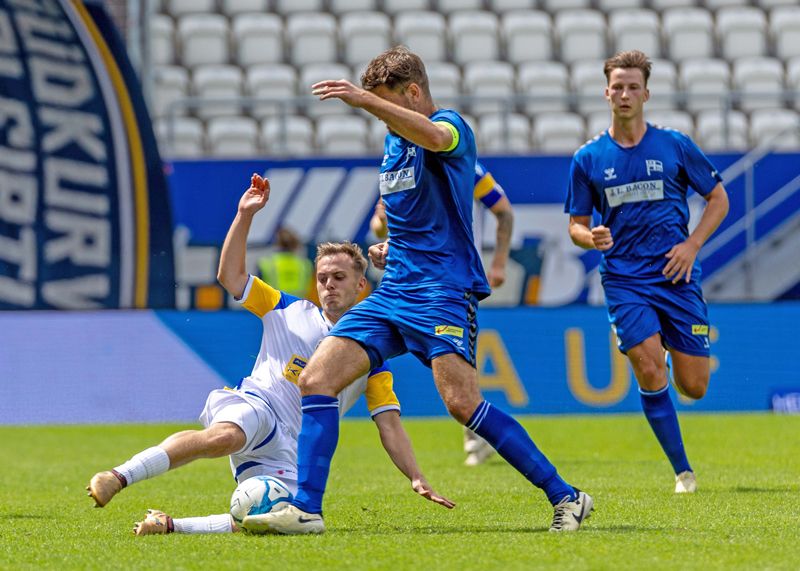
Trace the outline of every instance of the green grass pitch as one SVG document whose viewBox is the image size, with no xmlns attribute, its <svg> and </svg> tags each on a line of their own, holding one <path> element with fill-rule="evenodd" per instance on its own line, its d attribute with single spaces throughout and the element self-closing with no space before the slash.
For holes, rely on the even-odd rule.
<svg viewBox="0 0 800 571">
<path fill-rule="evenodd" d="M 133 537 L 132 524 L 151 506 L 177 516 L 225 513 L 233 485 L 226 459 L 199 462 L 128 488 L 104 509 L 94 509 L 83 488 L 94 472 L 117 464 L 181 427 L 172 425 L 128 425 L 77 427 L 2 427 L 0 435 L 0 569 L 110 569 L 157 568 L 180 569 L 417 569 L 421 570 L 544 569 L 800 569 L 800 418 L 759 414 L 713 415 L 687 414 L 682 417 L 683 434 L 701 489 L 693 496 L 674 496 L 671 471 L 641 415 L 523 418 L 524 424 L 566 479 L 595 496 L 596 512 L 578 534 L 547 534 L 552 511 L 544 496 L 497 457 L 477 468 L 462 467 L 461 428 L 448 419 L 405 421 L 423 470 L 435 488 L 458 504 L 451 512 L 417 497 L 383 452 L 370 420 L 344 421 L 325 504 L 328 533 L 318 537 L 262 537 L 241 535 Z"/>
</svg>

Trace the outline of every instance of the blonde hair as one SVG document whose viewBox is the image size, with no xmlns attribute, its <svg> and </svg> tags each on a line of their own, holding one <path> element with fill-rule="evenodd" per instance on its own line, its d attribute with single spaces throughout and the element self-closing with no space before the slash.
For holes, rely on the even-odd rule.
<svg viewBox="0 0 800 571">
<path fill-rule="evenodd" d="M 422 90 L 424 94 L 430 97 L 429 84 L 426 70 L 421 58 L 404 46 L 395 46 L 374 58 L 368 65 L 361 77 L 362 87 L 367 90 L 371 90 L 381 85 L 385 85 L 393 91 L 398 88 L 404 88 L 411 83 L 416 83 Z"/>
<path fill-rule="evenodd" d="M 361 276 L 365 275 L 368 263 L 360 246 L 349 241 L 345 241 L 336 243 L 330 242 L 322 243 L 317 246 L 317 251 L 315 261 L 315 267 L 323 257 L 339 254 L 344 254 L 348 256 L 352 259 L 354 267 Z"/>
<path fill-rule="evenodd" d="M 644 86 L 646 87 L 650 75 L 652 64 L 647 55 L 638 50 L 627 51 L 619 52 L 605 61 L 604 66 L 604 73 L 608 81 L 610 81 L 610 74 L 615 69 L 638 69 L 642 72 L 644 80 Z"/>
</svg>

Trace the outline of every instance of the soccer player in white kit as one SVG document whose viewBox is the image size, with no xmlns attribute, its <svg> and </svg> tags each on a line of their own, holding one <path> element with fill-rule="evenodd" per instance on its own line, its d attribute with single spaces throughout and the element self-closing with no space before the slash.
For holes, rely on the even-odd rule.
<svg viewBox="0 0 800 571">
<path fill-rule="evenodd" d="M 172 435 L 157 446 L 146 449 L 112 470 L 97 473 L 86 488 L 98 507 L 104 507 L 123 487 L 151 478 L 200 458 L 230 456 L 231 468 L 237 483 L 258 475 L 270 475 L 284 482 L 294 494 L 297 486 L 297 440 L 301 426 L 300 397 L 297 379 L 310 355 L 335 322 L 353 305 L 366 283 L 364 275 L 367 263 L 359 247 L 349 243 L 327 243 L 319 246 L 316 262 L 316 283 L 322 310 L 312 303 L 276 290 L 258 278 L 247 274 L 245 263 L 247 237 L 253 216 L 268 202 L 270 190 L 269 182 L 255 173 L 249 187 L 240 200 L 237 215 L 229 230 L 222 249 L 218 277 L 221 284 L 247 309 L 261 318 L 264 330 L 260 350 L 251 375 L 242 379 L 236 389 L 218 389 L 210 393 L 200 418 L 206 429 L 183 431 Z M 400 421 L 400 407 L 392 387 L 392 376 L 387 367 L 378 367 L 339 394 L 341 415 L 345 413 L 362 394 L 366 395 L 367 405 L 379 431 L 384 447 L 394 463 L 411 480 L 413 490 L 427 499 L 449 508 L 455 504 L 434 492 L 419 470 L 410 441 Z M 232 532 L 237 530 L 229 514 L 177 519 L 157 510 L 149 510 L 142 522 L 137 522 L 133 531 L 138 535 L 173 532 L 196 533 Z"/>
</svg>

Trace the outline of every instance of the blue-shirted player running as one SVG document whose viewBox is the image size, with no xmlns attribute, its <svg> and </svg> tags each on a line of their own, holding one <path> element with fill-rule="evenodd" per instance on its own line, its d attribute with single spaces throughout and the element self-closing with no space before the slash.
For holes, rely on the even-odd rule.
<svg viewBox="0 0 800 571">
<path fill-rule="evenodd" d="M 651 63 L 642 51 L 621 52 L 606 61 L 604 69 L 608 82 L 605 94 L 612 111 L 611 127 L 581 147 L 573 157 L 565 209 L 570 215 L 569 233 L 574 243 L 584 248 L 595 248 L 603 252 L 600 268 L 609 316 L 620 350 L 628 356 L 639 385 L 643 410 L 676 475 L 675 493 L 693 493 L 696 489 L 696 478 L 686 456 L 676 412 L 669 394 L 664 348 L 669 352 L 676 389 L 695 400 L 704 397 L 710 377 L 709 322 L 700 284 L 700 268 L 696 258 L 699 250 L 728 212 L 728 198 L 717 171 L 689 137 L 677 131 L 647 124 L 642 109 L 649 96 L 647 85 Z M 696 229 L 688 232 L 689 212 L 686 195 L 690 186 L 708 202 Z M 599 213 L 600 225 L 592 226 L 593 209 Z"/>
<path fill-rule="evenodd" d="M 382 53 L 369 64 L 362 78 L 363 90 L 345 80 L 326 81 L 313 85 L 313 92 L 323 100 L 337 98 L 353 107 L 365 109 L 389 126 L 379 185 L 384 202 L 391 240 L 383 281 L 373 294 L 343 316 L 310 359 L 300 377 L 303 412 L 302 430 L 298 442 L 298 491 L 292 505 L 280 511 L 246 518 L 242 525 L 253 533 L 323 533 L 322 502 L 332 458 L 338 441 L 337 393 L 364 372 L 392 357 L 410 352 L 432 368 L 437 388 L 451 414 L 483 438 L 532 483 L 543 490 L 555 508 L 551 531 L 577 530 L 592 510 L 592 498 L 566 483 L 516 420 L 480 398 L 475 367 L 476 315 L 477 302 L 491 292 L 472 238 L 472 203 L 476 149 L 472 131 L 455 111 L 437 109 L 431 99 L 425 68 L 420 58 L 401 46 Z"/>
</svg>

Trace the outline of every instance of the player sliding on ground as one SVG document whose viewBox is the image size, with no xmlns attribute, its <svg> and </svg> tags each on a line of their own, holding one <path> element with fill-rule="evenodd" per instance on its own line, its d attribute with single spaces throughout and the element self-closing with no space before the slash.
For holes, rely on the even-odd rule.
<svg viewBox="0 0 800 571">
<path fill-rule="evenodd" d="M 675 472 L 675 493 L 694 493 L 697 481 L 685 451 L 675 408 L 668 392 L 668 374 L 665 363 L 665 348 L 672 361 L 675 388 L 693 400 L 704 397 L 710 378 L 709 319 L 700 284 L 700 267 L 696 258 L 700 249 L 728 213 L 728 198 L 717 170 L 687 135 L 645 122 L 643 106 L 650 96 L 647 87 L 651 64 L 646 55 L 636 50 L 619 53 L 605 62 L 604 71 L 607 78 L 606 98 L 611 108 L 611 127 L 584 145 L 573 157 L 565 209 L 569 214 L 569 233 L 575 245 L 603 252 L 600 270 L 611 324 L 617 336 L 619 349 L 628 356 L 637 380 L 644 413 Z M 706 200 L 706 207 L 696 228 L 689 234 L 687 194 L 690 186 Z M 601 224 L 592 226 L 592 216 L 594 209 L 600 214 Z"/>
<path fill-rule="evenodd" d="M 218 278 L 221 284 L 247 309 L 261 318 L 264 330 L 260 350 L 252 372 L 234 390 L 220 389 L 211 392 L 200 418 L 206 429 L 177 432 L 160 444 L 142 451 L 114 469 L 95 474 L 87 489 L 99 508 L 104 506 L 125 487 L 202 458 L 213 458 L 229 455 L 234 476 L 238 483 L 257 475 L 269 475 L 281 479 L 294 494 L 297 487 L 297 440 L 301 425 L 300 394 L 297 384 L 298 376 L 315 348 L 331 328 L 354 303 L 366 284 L 365 273 L 367 262 L 359 247 L 348 242 L 323 244 L 318 247 L 316 262 L 316 286 L 322 308 L 274 289 L 245 271 L 246 241 L 253 217 L 268 202 L 270 190 L 268 181 L 254 173 L 249 188 L 240 199 L 237 215 L 229 230 L 222 248 Z M 375 367 L 340 394 L 334 414 L 343 414 L 365 392 L 368 407 L 379 431 L 382 443 L 394 463 L 410 480 L 414 491 L 427 499 L 451 509 L 455 504 L 433 491 L 417 465 L 410 441 L 400 421 L 400 407 L 392 386 L 393 380 L 388 368 Z M 135 529 L 137 535 L 169 532 L 226 532 L 235 530 L 228 514 L 180 520 L 154 510 Z"/>
<path fill-rule="evenodd" d="M 362 77 L 362 89 L 345 80 L 322 81 L 311 88 L 322 100 L 337 99 L 375 115 L 389 127 L 379 182 L 391 239 L 384 277 L 377 290 L 342 317 L 315 352 L 300 377 L 303 417 L 298 453 L 298 491 L 290 507 L 270 513 L 245 517 L 242 526 L 254 532 L 295 534 L 324 532 L 322 504 L 332 458 L 339 440 L 338 393 L 362 375 L 391 358 L 409 352 L 433 369 L 434 382 L 450 414 L 492 445 L 498 453 L 534 485 L 543 490 L 554 509 L 550 531 L 577 530 L 592 510 L 592 498 L 564 481 L 517 421 L 480 397 L 475 364 L 478 301 L 491 292 L 472 236 L 472 203 L 476 154 L 474 135 L 458 112 L 437 108 L 431 98 L 425 68 L 420 58 L 401 46 L 382 53 L 369 64 Z"/>
</svg>

